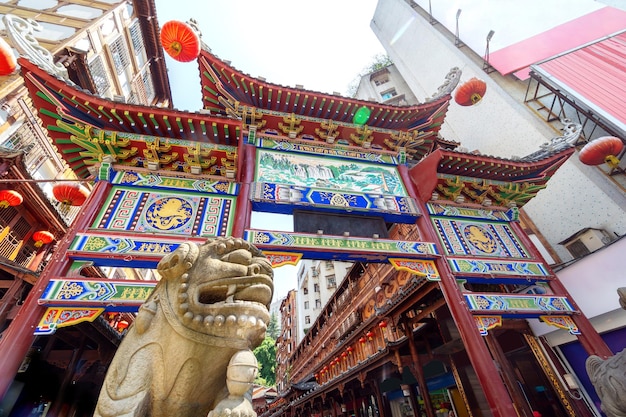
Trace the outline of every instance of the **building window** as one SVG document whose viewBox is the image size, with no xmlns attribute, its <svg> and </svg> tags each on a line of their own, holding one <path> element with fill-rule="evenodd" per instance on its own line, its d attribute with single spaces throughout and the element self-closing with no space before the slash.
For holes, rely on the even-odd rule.
<svg viewBox="0 0 626 417">
<path fill-rule="evenodd" d="M 0 256 L 13 261 L 23 266 L 27 266 L 36 254 L 37 249 L 33 246 L 32 239 L 28 241 L 23 240 L 32 229 L 30 222 L 20 215 L 20 213 L 13 207 L 6 207 L 0 213 L 0 230 L 6 235 L 0 243 Z"/>
<path fill-rule="evenodd" d="M 387 90 L 381 93 L 381 96 L 384 101 L 388 100 L 392 98 L 397 95 L 395 88 L 392 88 L 394 89 Z"/>
<path fill-rule="evenodd" d="M 155 98 L 155 94 L 153 84 L 151 73 L 147 70 L 142 73 L 142 79 L 145 93 L 147 101 L 146 104 L 151 104 L 152 100 Z"/>
<path fill-rule="evenodd" d="M 307 310 L 309 309 L 309 301 L 305 301 L 304 304 L 304 309 Z"/>
<path fill-rule="evenodd" d="M 96 86 L 97 92 L 100 96 L 105 96 L 108 91 L 110 87 L 110 84 L 101 56 L 98 55 L 88 63 L 89 70 Z"/>
<path fill-rule="evenodd" d="M 318 309 L 322 307 L 321 301 L 320 299 L 316 299 L 315 302 L 316 308 L 318 308 Z"/>
<path fill-rule="evenodd" d="M 130 63 L 129 55 L 126 47 L 124 43 L 124 38 L 120 36 L 110 44 L 110 50 L 113 61 L 117 74 L 123 74 L 125 69 L 127 68 Z"/>
<path fill-rule="evenodd" d="M 310 316 L 306 315 L 308 316 L 305 316 L 305 324 L 310 324 L 311 318 L 310 320 Z"/>
<path fill-rule="evenodd" d="M 317 294 L 318 292 L 319 294 L 320 290 L 319 284 L 315 283 L 314 286 L 314 290 Z"/>
<path fill-rule="evenodd" d="M 378 77 L 373 80 L 375 85 L 378 86 L 382 85 L 388 82 L 389 82 L 389 78 L 386 74 L 385 76 L 379 77 Z"/>
<path fill-rule="evenodd" d="M 335 288 L 336 286 L 336 278 L 334 274 L 333 275 L 329 275 L 326 277 L 327 281 L 327 288 Z"/>
<path fill-rule="evenodd" d="M 132 46 L 133 52 L 137 60 L 139 68 L 143 67 L 147 61 L 147 57 L 145 49 L 145 45 L 140 25 L 139 20 L 135 20 L 129 28 L 130 37 Z"/>
<path fill-rule="evenodd" d="M 303 293 L 304 295 L 308 295 L 308 288 L 306 287 L 304 288 L 303 289 Z"/>
</svg>

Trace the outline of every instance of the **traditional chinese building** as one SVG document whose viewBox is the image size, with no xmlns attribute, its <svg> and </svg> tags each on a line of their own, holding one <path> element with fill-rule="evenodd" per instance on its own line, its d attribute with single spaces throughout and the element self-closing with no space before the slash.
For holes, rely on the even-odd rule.
<svg viewBox="0 0 626 417">
<path fill-rule="evenodd" d="M 159 29 L 152 0 L 98 2 L 69 0 L 62 2 L 5 2 L 1 5 L 3 58 L 16 53 L 36 57 L 33 61 L 60 77 L 64 77 L 81 89 L 117 100 L 169 107 L 171 98 L 162 49 L 156 37 Z M 25 300 L 77 215 L 93 183 L 92 179 L 78 178 L 59 154 L 40 121 L 19 70 L 8 74 L 4 59 L 0 79 L 0 206 L 0 261 L 2 271 L 0 281 L 0 339 L 10 338 L 20 319 Z M 124 330 L 133 319 L 129 312 L 117 312 L 103 315 L 93 322 L 72 327 L 48 337 L 37 339 L 24 355 L 17 371 L 1 370 L 0 415 L 90 414 L 108 362 L 117 348 Z M 140 279 L 153 273 L 137 269 L 103 268 L 84 264 L 80 275 L 100 279 L 106 276 Z M 13 348 L 12 344 L 3 344 L 3 354 Z"/>
<path fill-rule="evenodd" d="M 198 59 L 205 110 L 197 113 L 114 102 L 73 87 L 26 60 L 21 60 L 22 74 L 41 119 L 60 152 L 79 178 L 96 177 L 94 188 L 77 219 L 24 302 L 23 312 L 0 343 L 0 368 L 14 376 L 32 343 L 108 313 L 133 312 L 150 292 L 154 282 L 81 277 L 84 266 L 154 268 L 159 259 L 185 241 L 203 242 L 208 237 L 229 235 L 245 239 L 262 249 L 276 267 L 303 258 L 356 262 L 306 336 L 287 360 L 288 375 L 278 375 L 280 399 L 267 415 L 337 415 L 345 413 L 362 416 L 434 415 L 453 407 L 459 416 L 531 416 L 533 409 L 558 416 L 586 415 L 585 406 L 569 399 L 555 373 L 556 362 L 529 330 L 525 319 L 534 319 L 566 329 L 577 336 L 589 354 L 612 355 L 518 224 L 518 209 L 548 186 L 551 175 L 571 156 L 574 131 L 554 139 L 539 152 L 514 160 L 455 151 L 457 143 L 443 139 L 439 133 L 461 72 L 453 68 L 440 88 L 429 100 L 414 106 L 392 106 L 272 84 L 250 76 L 203 49 Z M 293 233 L 250 228 L 252 211 L 293 214 L 295 228 Z M 525 397 L 519 384 L 538 387 L 533 397 Z"/>
</svg>

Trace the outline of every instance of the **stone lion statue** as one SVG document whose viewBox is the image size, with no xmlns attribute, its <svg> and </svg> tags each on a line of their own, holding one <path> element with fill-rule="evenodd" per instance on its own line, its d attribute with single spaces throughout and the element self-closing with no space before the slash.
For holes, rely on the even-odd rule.
<svg viewBox="0 0 626 417">
<path fill-rule="evenodd" d="M 162 277 L 151 295 L 140 308 L 135 321 L 124 338 L 109 368 L 96 407 L 94 417 L 201 417 L 212 416 L 252 417 L 256 415 L 250 401 L 249 390 L 258 370 L 256 360 L 251 351 L 263 341 L 270 317 L 268 309 L 273 294 L 272 267 L 259 250 L 248 242 L 238 238 L 214 238 L 201 245 L 184 243 L 160 261 L 157 268 Z"/>
<path fill-rule="evenodd" d="M 615 355 L 604 360 L 596 355 L 590 356 L 586 362 L 586 369 L 591 381 L 594 386 L 601 401 L 601 407 L 603 412 L 610 417 L 626 417 L 626 348 Z M 617 290 L 622 308 L 626 309 L 626 287 L 622 287 Z"/>
</svg>

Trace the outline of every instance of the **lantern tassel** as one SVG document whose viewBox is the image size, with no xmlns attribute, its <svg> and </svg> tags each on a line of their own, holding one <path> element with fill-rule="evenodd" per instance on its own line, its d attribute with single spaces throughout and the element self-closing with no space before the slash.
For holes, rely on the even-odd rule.
<svg viewBox="0 0 626 417">
<path fill-rule="evenodd" d="M 617 168 L 620 162 L 620 158 L 619 160 L 615 155 L 609 155 L 605 157 L 605 163 L 612 169 L 613 169 Z"/>
</svg>

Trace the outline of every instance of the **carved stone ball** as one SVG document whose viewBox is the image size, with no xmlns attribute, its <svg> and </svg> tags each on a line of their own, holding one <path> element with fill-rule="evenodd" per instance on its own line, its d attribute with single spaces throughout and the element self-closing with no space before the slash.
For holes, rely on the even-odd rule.
<svg viewBox="0 0 626 417">
<path fill-rule="evenodd" d="M 229 392 L 232 395 L 242 396 L 246 393 L 257 376 L 258 368 L 257 360 L 252 351 L 248 350 L 243 350 L 234 354 L 229 363 L 227 370 L 227 377 L 226 381 Z"/>
</svg>

